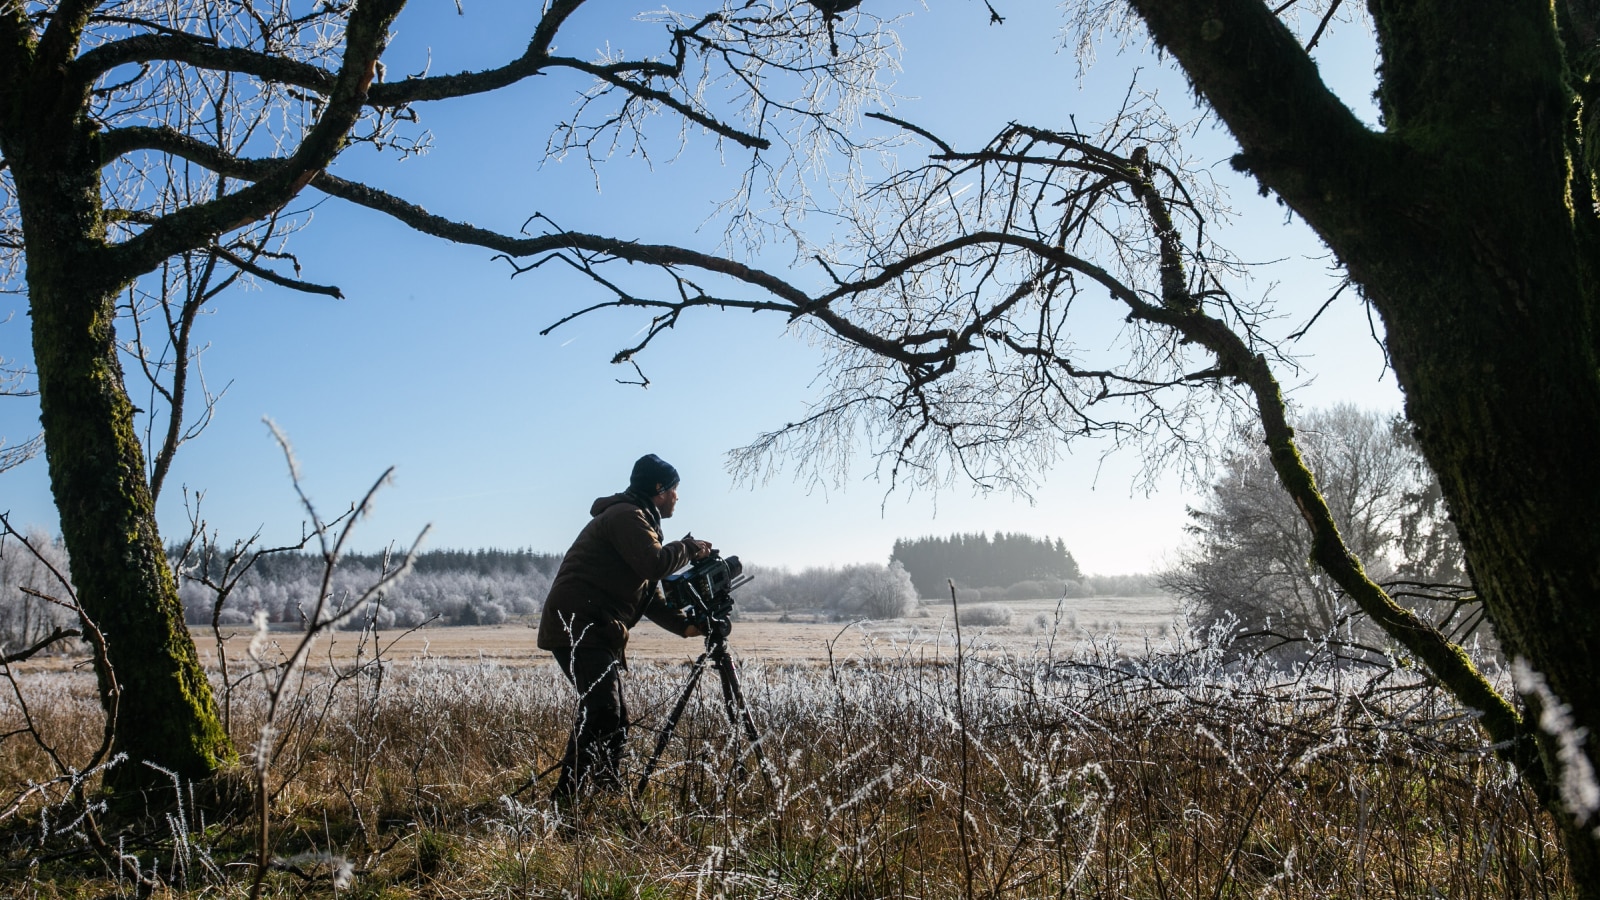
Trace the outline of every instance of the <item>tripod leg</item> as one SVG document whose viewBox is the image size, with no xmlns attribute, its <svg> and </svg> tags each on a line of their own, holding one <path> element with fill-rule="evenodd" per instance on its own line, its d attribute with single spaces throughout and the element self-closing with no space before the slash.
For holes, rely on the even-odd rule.
<svg viewBox="0 0 1600 900">
<path fill-rule="evenodd" d="M 691 674 L 673 709 L 666 720 L 658 737 L 652 754 L 648 760 L 637 786 L 636 795 L 642 796 L 657 764 L 686 708 L 705 666 L 710 651 L 705 651 L 696 661 Z"/>
<path fill-rule="evenodd" d="M 720 644 L 711 651 L 720 678 L 725 708 L 731 723 L 741 727 L 750 744 L 763 778 L 770 790 L 774 788 L 765 758 L 759 733 L 755 725 L 738 679 L 737 670 L 725 644 Z M 742 760 L 738 774 L 743 777 Z"/>
</svg>

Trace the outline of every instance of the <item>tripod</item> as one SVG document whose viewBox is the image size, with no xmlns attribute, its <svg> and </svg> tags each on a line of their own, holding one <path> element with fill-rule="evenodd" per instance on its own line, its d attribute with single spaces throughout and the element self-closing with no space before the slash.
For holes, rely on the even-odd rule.
<svg viewBox="0 0 1600 900">
<path fill-rule="evenodd" d="M 708 667 L 714 668 L 720 679 L 724 708 L 731 724 L 741 727 L 746 738 L 750 743 L 764 780 L 772 788 L 771 779 L 761 746 L 761 742 L 740 685 L 735 664 L 728 650 L 726 630 L 712 625 L 705 636 L 705 649 L 696 661 L 686 684 L 659 735 L 653 752 L 646 764 L 638 785 L 636 796 L 642 795 L 691 698 L 701 676 Z M 743 759 L 737 762 L 737 777 L 742 779 L 745 773 Z"/>
</svg>

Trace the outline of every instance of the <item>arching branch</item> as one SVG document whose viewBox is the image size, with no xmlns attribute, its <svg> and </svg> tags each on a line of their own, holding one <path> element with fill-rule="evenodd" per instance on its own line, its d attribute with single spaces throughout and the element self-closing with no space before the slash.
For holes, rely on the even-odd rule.
<svg viewBox="0 0 1600 900">
<path fill-rule="evenodd" d="M 203 245 L 217 235 L 249 223 L 282 206 L 336 156 L 350 128 L 361 116 L 379 57 L 387 41 L 388 27 L 403 6 L 405 0 L 368 0 L 357 6 L 350 20 L 343 63 L 323 115 L 292 155 L 261 181 L 232 195 L 183 208 L 166 216 L 140 234 L 108 250 L 107 272 L 120 280 L 133 278 L 174 254 Z"/>
<path fill-rule="evenodd" d="M 207 70 L 247 75 L 264 81 L 293 86 L 324 95 L 332 94 L 338 82 L 338 73 L 282 55 L 242 47 L 222 46 L 214 39 L 197 35 L 163 33 L 138 35 L 107 43 L 89 50 L 67 65 L 69 75 L 86 89 L 103 75 L 120 66 L 161 61 L 181 63 Z"/>
</svg>

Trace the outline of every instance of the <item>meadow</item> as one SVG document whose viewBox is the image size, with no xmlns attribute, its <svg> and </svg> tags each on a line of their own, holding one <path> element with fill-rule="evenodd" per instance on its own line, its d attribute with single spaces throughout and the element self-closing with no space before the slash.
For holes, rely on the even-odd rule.
<svg viewBox="0 0 1600 900">
<path fill-rule="evenodd" d="M 934 647 L 948 643 L 953 627 L 950 604 L 927 600 L 912 616 L 883 620 L 840 618 L 823 611 L 740 613 L 729 641 L 734 653 L 752 660 L 770 659 L 826 661 L 831 653 L 841 659 L 895 653 L 900 646 Z M 1011 601 L 986 607 L 1002 606 L 1011 614 L 1009 624 L 968 627 L 978 648 L 1029 646 L 1048 631 L 1069 644 L 1086 639 L 1114 641 L 1134 650 L 1150 637 L 1160 641 L 1178 623 L 1178 603 L 1167 596 L 1107 597 Z M 478 661 L 510 666 L 545 664 L 550 655 L 535 648 L 536 617 L 494 625 L 385 630 L 375 636 L 387 656 L 397 661 L 419 660 Z M 681 639 L 644 621 L 630 635 L 629 652 L 633 658 L 667 663 L 692 660 L 701 650 L 700 642 Z M 192 628 L 199 653 L 214 666 L 219 636 L 227 653 L 240 658 L 254 635 L 249 627 L 234 625 L 218 629 Z M 310 664 L 323 666 L 329 658 L 349 661 L 362 646 L 370 650 L 374 636 L 334 631 L 321 640 Z M 299 634 L 296 630 L 274 631 L 269 639 L 281 649 Z"/>
<path fill-rule="evenodd" d="M 160 820 L 105 822 L 105 853 L 86 840 L 83 815 L 43 747 L 65 762 L 87 758 L 100 738 L 91 676 L 49 665 L 15 673 L 34 728 L 0 743 L 0 784 L 43 786 L 4 811 L 0 893 L 17 897 L 612 897 L 912 898 L 1559 897 L 1571 893 L 1548 821 L 1462 712 L 1399 660 L 1358 664 L 1333 645 L 1311 646 L 1293 667 L 1227 658 L 1225 640 L 1187 633 L 1167 609 L 1159 626 L 1134 628 L 1126 601 L 1118 616 L 1046 603 L 1016 609 L 1008 626 L 961 631 L 941 611 L 885 624 L 741 620 L 732 641 L 762 741 L 757 754 L 728 723 L 714 684 L 703 683 L 648 789 L 635 797 L 599 797 L 561 815 L 545 798 L 573 709 L 571 689 L 531 646 L 531 628 L 423 629 L 397 643 L 351 633 L 323 646 L 269 708 L 270 671 L 254 675 L 231 648 L 230 684 L 217 683 L 243 761 L 214 786 L 181 785 L 182 805 Z M 634 774 L 654 743 L 652 731 L 680 691 L 698 642 L 656 637 L 643 625 L 629 679 Z M 22 722 L 15 695 L 2 708 L 7 732 Z"/>
</svg>

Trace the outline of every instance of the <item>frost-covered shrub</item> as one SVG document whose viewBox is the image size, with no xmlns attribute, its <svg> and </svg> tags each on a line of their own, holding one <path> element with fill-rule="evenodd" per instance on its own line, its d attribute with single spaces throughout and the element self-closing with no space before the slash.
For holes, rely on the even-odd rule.
<svg viewBox="0 0 1600 900">
<path fill-rule="evenodd" d="M 1026 580 L 1013 584 L 1004 591 L 1004 598 L 1010 600 L 1060 599 L 1066 590 L 1067 582 L 1061 579 L 1041 579 L 1039 580 Z"/>
<path fill-rule="evenodd" d="M 233 608 L 225 608 L 218 614 L 218 624 L 223 626 L 240 627 L 250 624 L 252 617 L 241 609 Z"/>
<path fill-rule="evenodd" d="M 385 612 L 392 615 L 392 620 L 385 622 L 380 617 L 379 622 L 380 626 L 408 628 L 420 626 L 432 618 L 432 613 L 419 599 L 412 597 L 398 597 L 394 598 L 386 598 L 381 607 Z"/>
<path fill-rule="evenodd" d="M 765 595 L 757 594 L 750 596 L 740 596 L 737 600 L 737 606 L 748 612 L 770 612 L 778 609 L 777 604 Z"/>
<path fill-rule="evenodd" d="M 368 622 L 382 628 L 419 626 L 428 623 L 451 625 L 501 624 L 516 616 L 531 617 L 538 614 L 551 584 L 551 574 L 527 562 L 533 555 L 485 551 L 477 554 L 446 552 L 418 567 L 383 592 L 377 611 L 365 610 L 353 616 L 343 627 L 359 628 Z M 222 622 L 250 621 L 257 610 L 265 612 L 269 622 L 299 624 L 316 604 L 324 575 L 321 558 L 307 553 L 264 556 L 233 589 L 223 609 Z M 382 577 L 386 563 L 391 571 L 398 560 L 366 556 L 342 560 L 331 578 L 325 611 L 332 613 L 355 601 Z M 189 624 L 202 625 L 211 623 L 216 592 L 199 582 L 201 561 L 191 559 L 180 565 L 180 592 Z M 556 557 L 537 557 L 553 566 Z M 511 561 L 496 568 L 495 560 Z"/>
<path fill-rule="evenodd" d="M 916 590 L 904 567 L 898 562 L 892 562 L 887 566 L 860 565 L 852 567 L 849 581 L 835 608 L 838 612 L 881 619 L 903 617 L 916 609 L 918 599 Z"/>
<path fill-rule="evenodd" d="M 887 566 L 869 563 L 834 567 L 812 567 L 798 571 L 752 565 L 746 567 L 746 572 L 754 577 L 753 585 L 736 595 L 738 607 L 750 611 L 791 610 L 820 610 L 837 617 L 895 618 L 910 614 L 916 609 L 917 599 L 915 588 L 905 570 L 896 562 Z"/>
<path fill-rule="evenodd" d="M 1010 624 L 1014 615 L 1011 608 L 1002 604 L 994 603 L 986 603 L 960 609 L 961 622 L 966 625 L 975 626 L 1004 626 Z"/>
</svg>

